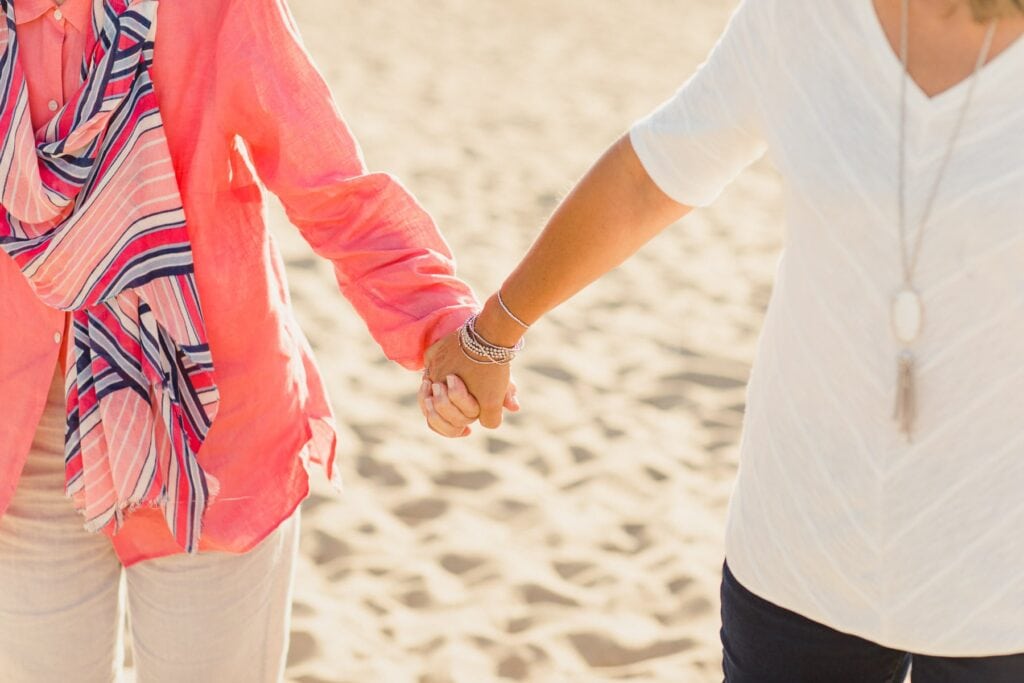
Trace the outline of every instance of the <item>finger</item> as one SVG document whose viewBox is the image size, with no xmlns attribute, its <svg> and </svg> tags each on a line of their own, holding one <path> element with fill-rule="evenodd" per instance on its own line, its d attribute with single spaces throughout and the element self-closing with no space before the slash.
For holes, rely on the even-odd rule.
<svg viewBox="0 0 1024 683">
<path fill-rule="evenodd" d="M 471 395 L 463 381 L 457 375 L 448 375 L 446 379 L 448 397 L 455 406 L 464 415 L 471 420 L 478 419 L 480 412 L 480 407 L 475 398 Z"/>
<path fill-rule="evenodd" d="M 438 414 L 447 422 L 455 426 L 464 427 L 475 418 L 471 418 L 462 413 L 451 401 L 447 389 L 444 384 L 438 383 L 433 383 L 431 395 L 434 407 Z"/>
<path fill-rule="evenodd" d="M 448 438 L 454 438 L 467 435 L 468 431 L 466 427 L 453 425 L 444 419 L 437 413 L 433 398 L 428 398 L 424 401 L 428 414 L 427 422 L 430 428 L 437 433 Z"/>
<path fill-rule="evenodd" d="M 425 403 L 427 414 L 427 423 L 431 430 L 440 435 L 448 438 L 457 437 L 462 430 L 443 419 L 437 412 L 432 398 L 426 398 Z"/>
<path fill-rule="evenodd" d="M 417 396 L 417 400 L 421 413 L 426 420 L 429 416 L 425 401 L 430 397 L 431 387 L 431 382 L 425 378 L 421 383 Z"/>
<path fill-rule="evenodd" d="M 514 380 L 510 380 L 509 386 L 506 392 L 503 406 L 511 412 L 517 412 L 522 408 L 517 395 L 518 389 Z"/>
</svg>

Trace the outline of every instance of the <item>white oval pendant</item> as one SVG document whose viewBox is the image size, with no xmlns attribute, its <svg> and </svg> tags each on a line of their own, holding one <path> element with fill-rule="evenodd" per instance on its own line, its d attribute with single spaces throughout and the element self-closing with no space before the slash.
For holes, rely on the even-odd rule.
<svg viewBox="0 0 1024 683">
<path fill-rule="evenodd" d="M 917 338 L 921 330 L 923 319 L 923 306 L 919 295 L 913 290 L 906 288 L 898 292 L 892 301 L 892 323 L 894 332 L 897 339 L 904 344 L 909 344 Z"/>
</svg>

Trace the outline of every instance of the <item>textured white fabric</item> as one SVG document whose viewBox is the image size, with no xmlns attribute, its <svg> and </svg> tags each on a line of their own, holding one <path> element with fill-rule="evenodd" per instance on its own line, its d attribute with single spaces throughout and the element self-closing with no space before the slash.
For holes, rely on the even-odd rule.
<svg viewBox="0 0 1024 683">
<path fill-rule="evenodd" d="M 236 681 L 275 683 L 282 680 L 288 639 L 293 569 L 298 546 L 299 516 L 298 511 L 250 552 L 238 555 L 214 552 L 164 557 L 144 561 L 123 569 L 107 536 L 86 532 L 83 519 L 63 492 L 64 401 L 60 377 L 55 378 L 12 504 L 0 520 L 0 683 L 108 683 L 117 679 L 123 652 L 121 637 L 126 603 L 132 635 L 135 678 L 139 683 L 216 683 Z"/>
<path fill-rule="evenodd" d="M 817 621 L 895 648 L 936 655 L 975 657 L 1024 651 L 1024 38 L 999 55 L 982 70 L 975 98 L 923 241 L 916 279 L 926 306 L 923 337 L 917 342 L 919 413 L 914 444 L 906 445 L 893 420 L 897 345 L 890 330 L 889 304 L 901 281 L 896 203 L 899 87 L 903 73 L 868 0 L 745 0 L 706 63 L 667 103 L 631 128 L 631 141 L 658 187 L 683 204 L 707 205 L 742 168 L 765 151 L 783 176 L 788 207 L 784 247 L 749 383 L 738 477 L 730 504 L 726 538 L 726 557 L 737 578 L 756 594 Z M 908 223 L 915 229 L 967 88 L 963 82 L 931 100 L 914 84 L 909 86 Z"/>
</svg>

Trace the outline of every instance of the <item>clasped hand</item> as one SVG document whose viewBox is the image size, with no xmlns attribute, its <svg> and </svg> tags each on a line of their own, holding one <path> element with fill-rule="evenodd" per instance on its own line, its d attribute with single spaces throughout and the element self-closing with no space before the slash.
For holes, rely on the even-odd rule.
<svg viewBox="0 0 1024 683">
<path fill-rule="evenodd" d="M 509 365 L 479 364 L 469 359 L 461 348 L 457 333 L 452 333 L 432 345 L 425 354 L 425 371 L 418 395 L 419 406 L 430 428 L 438 434 L 452 438 L 464 437 L 471 433 L 470 425 L 478 420 L 483 427 L 493 429 L 501 425 L 504 408 L 514 413 L 520 409 L 516 394 L 516 384 L 511 380 Z"/>
</svg>

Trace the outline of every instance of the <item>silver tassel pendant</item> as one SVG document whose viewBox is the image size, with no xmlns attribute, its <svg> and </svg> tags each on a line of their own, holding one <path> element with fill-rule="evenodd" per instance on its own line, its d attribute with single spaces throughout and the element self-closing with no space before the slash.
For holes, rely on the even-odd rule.
<svg viewBox="0 0 1024 683">
<path fill-rule="evenodd" d="M 899 423 L 900 428 L 909 443 L 912 439 L 911 434 L 916 411 L 914 385 L 914 357 L 909 349 L 904 349 L 899 354 L 897 360 L 897 389 L 893 416 Z"/>
</svg>

